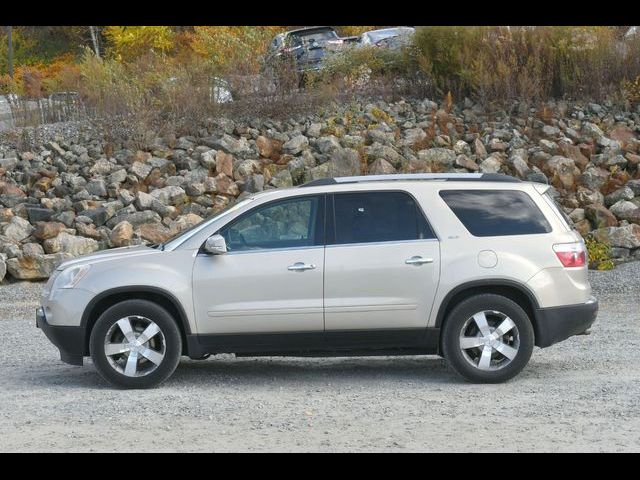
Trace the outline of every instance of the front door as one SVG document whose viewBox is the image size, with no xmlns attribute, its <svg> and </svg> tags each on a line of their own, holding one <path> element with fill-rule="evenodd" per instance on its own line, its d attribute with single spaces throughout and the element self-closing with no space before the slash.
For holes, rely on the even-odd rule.
<svg viewBox="0 0 640 480">
<path fill-rule="evenodd" d="M 322 332 L 323 328 L 324 223 L 324 195 L 307 195 L 272 202 L 258 206 L 233 221 L 219 232 L 226 240 L 228 253 L 219 255 L 197 254 L 193 274 L 193 293 L 199 335 Z"/>
<path fill-rule="evenodd" d="M 327 333 L 350 330 L 360 331 L 425 329 L 439 280 L 440 256 L 438 241 L 413 197 L 406 192 L 392 191 L 372 191 L 368 192 L 340 193 L 333 195 L 333 212 L 326 217 L 332 224 L 328 229 L 329 234 L 325 257 L 325 328 Z"/>
</svg>

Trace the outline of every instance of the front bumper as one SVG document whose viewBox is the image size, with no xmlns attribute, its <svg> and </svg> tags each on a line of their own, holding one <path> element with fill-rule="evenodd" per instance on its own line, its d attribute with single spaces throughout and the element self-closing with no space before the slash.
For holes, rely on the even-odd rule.
<svg viewBox="0 0 640 480">
<path fill-rule="evenodd" d="M 47 337 L 60 351 L 60 357 L 62 361 L 69 364 L 82 366 L 85 353 L 85 331 L 84 327 L 78 326 L 60 326 L 50 325 L 47 321 L 44 308 L 40 307 L 36 311 L 36 327 L 41 328 Z"/>
<path fill-rule="evenodd" d="M 535 329 L 536 346 L 544 348 L 566 339 L 571 336 L 585 333 L 594 322 L 598 312 L 598 300 L 591 296 L 590 300 L 583 304 L 558 307 L 542 308 L 536 310 L 535 315 L 536 320 Z"/>
</svg>

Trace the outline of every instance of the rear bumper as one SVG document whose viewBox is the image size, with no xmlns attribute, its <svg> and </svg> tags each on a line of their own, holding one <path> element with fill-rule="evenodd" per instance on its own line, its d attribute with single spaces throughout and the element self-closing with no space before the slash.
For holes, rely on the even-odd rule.
<svg viewBox="0 0 640 480">
<path fill-rule="evenodd" d="M 590 300 L 583 304 L 558 307 L 543 308 L 537 309 L 535 313 L 536 321 L 535 330 L 536 346 L 544 348 L 566 339 L 574 335 L 578 335 L 584 333 L 594 322 L 596 318 L 598 310 L 598 300 L 591 296 Z"/>
<path fill-rule="evenodd" d="M 60 326 L 50 325 L 47 321 L 45 312 L 43 308 L 39 307 L 36 311 L 36 326 L 44 332 L 46 336 L 60 351 L 60 357 L 63 362 L 79 366 L 83 365 L 83 359 L 85 348 L 85 329 L 80 326 Z"/>
</svg>

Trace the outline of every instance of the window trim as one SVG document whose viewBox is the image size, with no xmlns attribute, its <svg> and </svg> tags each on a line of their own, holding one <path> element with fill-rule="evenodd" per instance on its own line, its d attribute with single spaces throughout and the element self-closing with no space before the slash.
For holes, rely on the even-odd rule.
<svg viewBox="0 0 640 480">
<path fill-rule="evenodd" d="M 475 238 L 515 237 L 533 235 L 546 235 L 554 232 L 553 226 L 543 211 L 531 195 L 526 191 L 519 189 L 466 189 L 452 188 L 450 189 L 441 189 L 438 191 L 438 195 L 444 204 L 468 233 Z M 523 194 L 528 198 L 546 223 L 548 228 L 547 231 L 541 232 L 517 233 L 484 235 L 475 235 L 468 227 L 458 215 L 453 208 L 446 200 L 442 194 L 449 192 L 457 192 L 468 193 L 473 192 L 492 193 L 511 192 Z"/>
<path fill-rule="evenodd" d="M 256 205 L 249 210 L 236 217 L 221 227 L 211 235 L 219 235 L 223 229 L 231 228 L 235 224 L 242 221 L 248 216 L 254 214 L 260 210 L 271 207 L 279 203 L 285 203 L 292 202 L 309 197 L 318 199 L 316 216 L 322 216 L 322 220 L 316 219 L 316 229 L 319 225 L 321 231 L 318 236 L 318 240 L 315 245 L 308 245 L 293 247 L 263 248 L 251 250 L 229 251 L 225 254 L 256 253 L 260 253 L 276 251 L 281 251 L 316 248 L 320 248 L 326 246 L 326 214 L 327 194 L 323 193 L 314 193 L 281 198 L 276 199 Z M 203 243 L 200 250 L 204 247 L 204 241 Z"/>
<path fill-rule="evenodd" d="M 348 190 L 328 193 L 325 214 L 325 245 L 328 247 L 357 245 L 362 246 L 367 245 L 388 244 L 414 242 L 435 241 L 440 241 L 440 238 L 432 225 L 421 204 L 412 193 L 405 189 L 394 189 Z M 422 239 L 397 240 L 370 242 L 344 243 L 337 243 L 336 238 L 335 196 L 343 194 L 370 194 L 372 193 L 401 193 L 410 197 L 413 201 L 416 208 L 416 213 L 422 215 L 426 226 L 434 237 Z"/>
</svg>

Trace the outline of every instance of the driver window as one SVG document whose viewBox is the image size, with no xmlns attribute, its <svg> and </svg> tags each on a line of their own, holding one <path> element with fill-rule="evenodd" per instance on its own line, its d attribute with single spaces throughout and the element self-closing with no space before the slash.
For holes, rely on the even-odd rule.
<svg viewBox="0 0 640 480">
<path fill-rule="evenodd" d="M 301 247 L 322 244 L 323 239 L 318 227 L 320 215 L 318 213 L 321 197 L 313 196 L 306 196 L 282 201 L 257 208 L 221 230 L 220 233 L 225 239 L 229 252 L 252 250 Z"/>
</svg>

